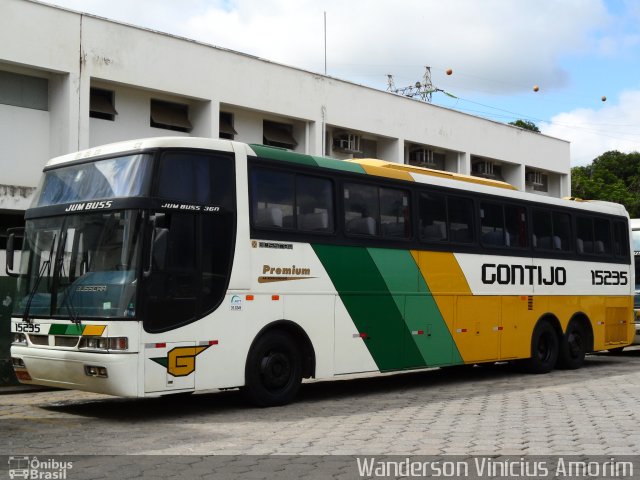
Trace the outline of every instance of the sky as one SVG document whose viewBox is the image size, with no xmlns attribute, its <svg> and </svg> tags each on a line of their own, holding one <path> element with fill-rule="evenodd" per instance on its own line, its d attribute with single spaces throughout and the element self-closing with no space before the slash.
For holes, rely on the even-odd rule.
<svg viewBox="0 0 640 480">
<path fill-rule="evenodd" d="M 331 76 L 383 90 L 387 90 L 388 74 L 392 74 L 396 88 L 406 87 L 422 81 L 426 66 L 430 66 L 433 85 L 444 92 L 433 92 L 431 103 L 506 123 L 519 119 L 534 122 L 543 133 L 571 141 L 571 166 L 585 165 L 607 150 L 640 151 L 640 0 L 446 0 L 119 0 L 47 0 L 43 2 L 184 37 L 318 73 L 325 73 L 325 12 L 326 16 L 326 73 Z"/>
</svg>

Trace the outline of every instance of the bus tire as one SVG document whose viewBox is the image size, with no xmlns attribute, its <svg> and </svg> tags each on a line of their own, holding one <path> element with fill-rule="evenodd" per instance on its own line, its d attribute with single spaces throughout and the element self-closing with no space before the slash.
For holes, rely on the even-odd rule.
<svg viewBox="0 0 640 480">
<path fill-rule="evenodd" d="M 281 331 L 272 331 L 265 334 L 255 341 L 248 355 L 245 371 L 245 385 L 242 389 L 244 395 L 249 402 L 257 406 L 264 407 L 283 405 L 291 402 L 296 395 L 300 387 L 302 378 L 302 362 L 300 352 L 292 337 L 288 333 Z"/>
<path fill-rule="evenodd" d="M 525 371 L 536 374 L 548 373 L 555 367 L 559 353 L 559 340 L 555 330 L 551 324 L 547 321 L 541 321 L 536 326 L 533 332 L 531 342 L 531 357 L 524 362 Z"/>
<path fill-rule="evenodd" d="M 575 369 L 579 368 L 583 365 L 588 348 L 589 342 L 589 336 L 587 330 L 582 323 L 575 321 L 571 321 L 568 326 L 566 332 L 562 338 L 558 360 L 558 367 L 564 369 Z"/>
</svg>

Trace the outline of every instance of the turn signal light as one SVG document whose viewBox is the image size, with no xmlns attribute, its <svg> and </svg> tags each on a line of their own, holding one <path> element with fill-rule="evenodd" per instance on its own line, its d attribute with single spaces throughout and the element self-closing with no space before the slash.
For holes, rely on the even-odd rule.
<svg viewBox="0 0 640 480">
<path fill-rule="evenodd" d="M 96 366 L 90 365 L 86 365 L 84 366 L 85 374 L 88 376 L 103 378 L 108 378 L 108 375 L 106 367 Z"/>
</svg>

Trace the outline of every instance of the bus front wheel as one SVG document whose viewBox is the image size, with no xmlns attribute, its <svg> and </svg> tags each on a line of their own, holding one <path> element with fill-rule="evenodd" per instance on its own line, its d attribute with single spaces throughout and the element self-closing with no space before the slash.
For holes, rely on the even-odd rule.
<svg viewBox="0 0 640 480">
<path fill-rule="evenodd" d="M 550 372 L 555 367 L 559 353 L 559 340 L 555 330 L 551 324 L 547 321 L 541 321 L 536 326 L 532 334 L 531 347 L 531 358 L 525 361 L 525 367 L 528 372 L 538 374 Z"/>
<path fill-rule="evenodd" d="M 254 342 L 248 356 L 245 372 L 245 385 L 242 389 L 243 393 L 248 400 L 256 406 L 265 407 L 283 405 L 291 402 L 299 390 L 302 378 L 302 364 L 300 352 L 292 337 L 287 332 L 276 331 L 267 333 Z"/>
</svg>

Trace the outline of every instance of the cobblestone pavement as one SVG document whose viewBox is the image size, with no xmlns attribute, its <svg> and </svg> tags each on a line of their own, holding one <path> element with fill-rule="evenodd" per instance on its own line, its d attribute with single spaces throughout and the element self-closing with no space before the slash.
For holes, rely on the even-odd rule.
<svg viewBox="0 0 640 480">
<path fill-rule="evenodd" d="M 151 399 L 124 399 L 72 391 L 53 391 L 0 395 L 0 454 L 5 455 L 151 455 L 272 454 L 295 455 L 548 455 L 627 455 L 640 453 L 640 349 L 636 348 L 617 355 L 589 355 L 584 368 L 573 371 L 556 371 L 546 375 L 526 375 L 507 365 L 445 369 L 305 384 L 296 403 L 280 408 L 258 409 L 244 405 L 238 393 L 233 391 Z"/>
</svg>

